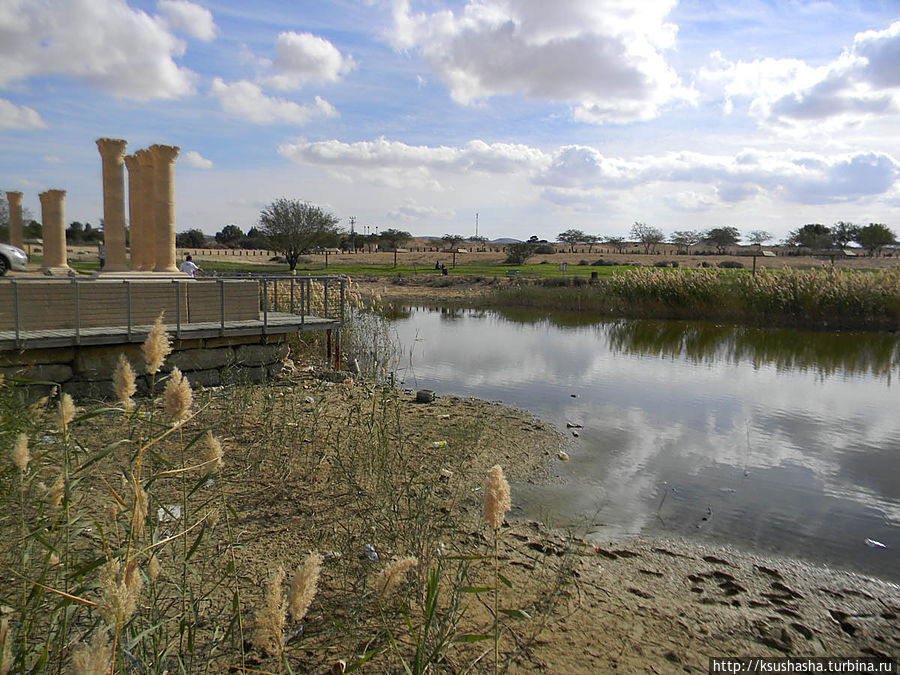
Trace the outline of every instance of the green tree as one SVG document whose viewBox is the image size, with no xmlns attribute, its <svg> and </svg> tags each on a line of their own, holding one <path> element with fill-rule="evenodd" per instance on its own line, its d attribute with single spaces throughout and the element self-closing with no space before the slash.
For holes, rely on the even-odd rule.
<svg viewBox="0 0 900 675">
<path fill-rule="evenodd" d="M 771 241 L 774 237 L 769 231 L 755 230 L 749 233 L 747 239 L 750 244 L 760 247 L 767 241 Z"/>
<path fill-rule="evenodd" d="M 507 245 L 507 257 L 504 263 L 514 265 L 523 265 L 527 259 L 534 255 L 537 245 L 531 242 L 518 242 Z"/>
<path fill-rule="evenodd" d="M 613 237 L 606 237 L 603 241 L 603 243 L 615 249 L 618 253 L 622 253 L 627 245 L 627 242 L 624 237 L 615 236 Z"/>
<path fill-rule="evenodd" d="M 832 247 L 834 242 L 831 229 L 824 225 L 820 224 L 807 224 L 798 229 L 790 232 L 785 241 L 785 244 L 813 249 L 828 249 Z"/>
<path fill-rule="evenodd" d="M 280 197 L 261 212 L 259 221 L 261 233 L 267 238 L 272 248 L 284 255 L 291 271 L 295 271 L 299 256 L 318 246 L 327 246 L 335 242 L 339 235 L 338 218 L 332 214 L 313 204 Z"/>
<path fill-rule="evenodd" d="M 649 254 L 651 250 L 655 250 L 656 246 L 664 241 L 664 237 L 663 232 L 659 229 L 642 222 L 635 221 L 631 229 L 631 237 L 644 246 L 645 254 Z"/>
<path fill-rule="evenodd" d="M 703 237 L 703 236 L 700 232 L 693 230 L 689 230 L 685 231 L 677 231 L 673 232 L 669 240 L 673 244 L 677 247 L 679 252 L 688 253 L 691 247 L 701 242 Z"/>
<path fill-rule="evenodd" d="M 712 228 L 704 233 L 703 238 L 704 243 L 715 246 L 717 253 L 724 254 L 728 246 L 736 245 L 740 239 L 740 234 L 737 228 L 728 226 L 724 227 Z"/>
<path fill-rule="evenodd" d="M 233 224 L 228 224 L 219 232 L 215 234 L 215 240 L 224 246 L 231 248 L 239 247 L 245 238 L 243 231 L 237 226 Z"/>
<path fill-rule="evenodd" d="M 241 246 L 246 249 L 265 249 L 267 245 L 267 242 L 265 238 L 257 227 L 251 227 L 248 231 L 246 236 Z"/>
<path fill-rule="evenodd" d="M 842 248 L 851 242 L 856 241 L 861 228 L 853 223 L 842 221 L 837 221 L 831 228 L 831 233 L 834 244 Z"/>
<path fill-rule="evenodd" d="M 557 239 L 559 242 L 569 246 L 572 253 L 574 253 L 574 249 L 576 245 L 584 242 L 587 236 L 583 231 L 576 229 L 570 229 L 558 234 Z"/>
<path fill-rule="evenodd" d="M 390 228 L 381 232 L 378 236 L 383 244 L 385 249 L 394 250 L 400 247 L 412 238 L 412 233 L 392 228 Z"/>
<path fill-rule="evenodd" d="M 205 237 L 202 231 L 198 229 L 190 229 L 185 232 L 176 234 L 176 246 L 180 248 L 202 248 L 205 244 Z"/>
<path fill-rule="evenodd" d="M 84 224 L 78 221 L 74 221 L 65 229 L 65 237 L 68 244 L 77 244 L 82 242 L 84 229 Z"/>
<path fill-rule="evenodd" d="M 870 255 L 880 255 L 882 248 L 885 246 L 897 243 L 897 238 L 895 233 L 884 224 L 871 223 L 863 227 L 860 227 L 855 239 L 861 246 L 869 251 Z"/>
<path fill-rule="evenodd" d="M 459 248 L 459 245 L 466 239 L 462 235 L 454 234 L 444 234 L 441 238 L 445 245 L 447 249 L 455 250 Z"/>
</svg>

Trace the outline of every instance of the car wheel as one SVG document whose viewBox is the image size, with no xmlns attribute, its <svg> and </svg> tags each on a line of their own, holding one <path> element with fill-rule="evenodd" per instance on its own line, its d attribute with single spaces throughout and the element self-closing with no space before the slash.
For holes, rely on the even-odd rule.
<svg viewBox="0 0 900 675">
<path fill-rule="evenodd" d="M 4 276 L 10 268 L 10 265 L 6 258 L 0 255 L 0 276 Z"/>
</svg>

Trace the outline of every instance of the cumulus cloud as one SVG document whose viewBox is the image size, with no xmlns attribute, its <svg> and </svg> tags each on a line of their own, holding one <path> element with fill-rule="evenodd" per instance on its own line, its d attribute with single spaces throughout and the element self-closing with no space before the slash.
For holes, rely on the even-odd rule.
<svg viewBox="0 0 900 675">
<path fill-rule="evenodd" d="M 312 142 L 302 139 L 279 146 L 280 154 L 300 164 L 322 165 L 337 170 L 354 170 L 369 181 L 373 173 L 381 176 L 404 175 L 417 177 L 420 183 L 439 174 L 467 174 L 471 172 L 499 175 L 521 175 L 542 188 L 543 198 L 560 205 L 582 205 L 609 199 L 615 191 L 656 184 L 686 184 L 682 191 L 668 201 L 673 208 L 708 209 L 716 200 L 734 203 L 764 194 L 783 201 L 805 204 L 822 204 L 842 202 L 889 192 L 900 177 L 900 164 L 890 155 L 878 152 L 860 152 L 842 155 L 826 155 L 813 153 L 744 151 L 735 155 L 717 155 L 688 152 L 669 153 L 631 158 L 607 157 L 593 146 L 564 146 L 550 153 L 528 146 L 472 141 L 462 146 L 415 146 L 380 138 L 374 141 L 348 143 L 335 140 Z M 705 186 L 705 191 L 689 186 Z"/>
<path fill-rule="evenodd" d="M 218 29 L 209 10 L 186 0 L 159 0 L 157 6 L 161 14 L 173 29 L 205 42 L 215 39 Z"/>
<path fill-rule="evenodd" d="M 302 125 L 315 118 L 338 116 L 337 110 L 325 100 L 317 96 L 312 104 L 303 105 L 281 98 L 267 96 L 257 84 L 244 80 L 228 83 L 217 77 L 211 85 L 210 94 L 218 99 L 224 111 L 230 115 L 257 124 L 285 123 Z"/>
<path fill-rule="evenodd" d="M 534 98 L 572 104 L 575 118 L 590 123 L 624 122 L 655 117 L 663 105 L 694 98 L 665 60 L 663 52 L 674 45 L 677 28 L 665 20 L 676 0 L 647 0 L 630 4 L 616 0 L 560 0 L 552 3 L 545 0 L 469 0 L 458 14 L 448 10 L 428 14 L 411 12 L 408 0 L 394 0 L 392 41 L 396 48 L 420 51 L 458 103 L 467 104 L 496 95 L 521 94 Z"/>
<path fill-rule="evenodd" d="M 46 128 L 46 124 L 42 119 L 38 112 L 29 107 L 17 105 L 8 100 L 0 98 L 0 129 L 29 129 Z"/>
<path fill-rule="evenodd" d="M 311 81 L 335 82 L 356 66 L 352 56 L 345 56 L 329 41 L 309 33 L 281 32 L 275 40 L 275 53 L 269 74 L 263 76 L 262 81 L 271 87 L 282 90 L 296 89 Z"/>
<path fill-rule="evenodd" d="M 188 151 L 183 156 L 183 161 L 190 167 L 201 169 L 208 169 L 213 167 L 213 163 L 211 160 L 204 158 L 201 154 L 196 151 Z"/>
<path fill-rule="evenodd" d="M 0 12 L 5 12 L 0 23 L 0 86 L 38 75 L 59 74 L 76 78 L 120 97 L 141 101 L 157 98 L 173 98 L 192 92 L 192 72 L 175 64 L 175 59 L 183 55 L 186 46 L 169 31 L 164 20 L 131 8 L 122 0 L 46 0 L 39 2 L 24 0 L 7 0 Z"/>
<path fill-rule="evenodd" d="M 777 127 L 802 130 L 813 121 L 829 121 L 838 126 L 855 123 L 863 119 L 874 117 L 896 116 L 900 109 L 900 20 L 882 31 L 869 31 L 857 34 L 852 45 L 829 63 L 820 67 L 812 67 L 802 61 L 794 59 L 765 59 L 749 62 L 729 62 L 718 53 L 713 54 L 713 65 L 700 71 L 698 79 L 702 86 L 716 85 L 721 86 L 730 107 L 733 98 L 749 98 L 749 112 L 762 123 Z"/>
</svg>

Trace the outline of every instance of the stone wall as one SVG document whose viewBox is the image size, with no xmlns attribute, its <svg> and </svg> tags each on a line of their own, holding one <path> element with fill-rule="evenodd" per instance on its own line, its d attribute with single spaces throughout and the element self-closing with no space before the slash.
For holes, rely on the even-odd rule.
<svg viewBox="0 0 900 675">
<path fill-rule="evenodd" d="M 145 372 L 145 364 L 139 343 L 102 346 L 69 347 L 0 352 L 0 374 L 7 377 L 22 378 L 43 383 L 53 382 L 61 385 L 63 391 L 78 397 L 106 398 L 112 395 L 112 377 L 120 354 L 125 354 L 138 376 L 138 390 L 141 394 L 149 389 L 150 378 Z M 280 373 L 289 350 L 284 335 L 264 336 L 259 335 L 180 340 L 173 341 L 173 351 L 167 359 L 161 371 L 168 372 L 175 366 L 182 371 L 193 386 L 212 386 L 249 382 L 261 382 Z M 40 383 L 35 389 L 46 390 L 50 385 Z"/>
</svg>

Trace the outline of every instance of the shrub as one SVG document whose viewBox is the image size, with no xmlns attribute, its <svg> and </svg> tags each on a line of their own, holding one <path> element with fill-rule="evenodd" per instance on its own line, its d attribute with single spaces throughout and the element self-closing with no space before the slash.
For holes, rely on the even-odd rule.
<svg viewBox="0 0 900 675">
<path fill-rule="evenodd" d="M 546 244 L 542 244 L 537 246 L 534 250 L 534 254 L 556 254 L 556 249 L 552 245 Z"/>
<path fill-rule="evenodd" d="M 724 269 L 743 269 L 744 265 L 737 261 L 731 261 L 727 260 L 719 263 L 717 267 Z"/>
</svg>

